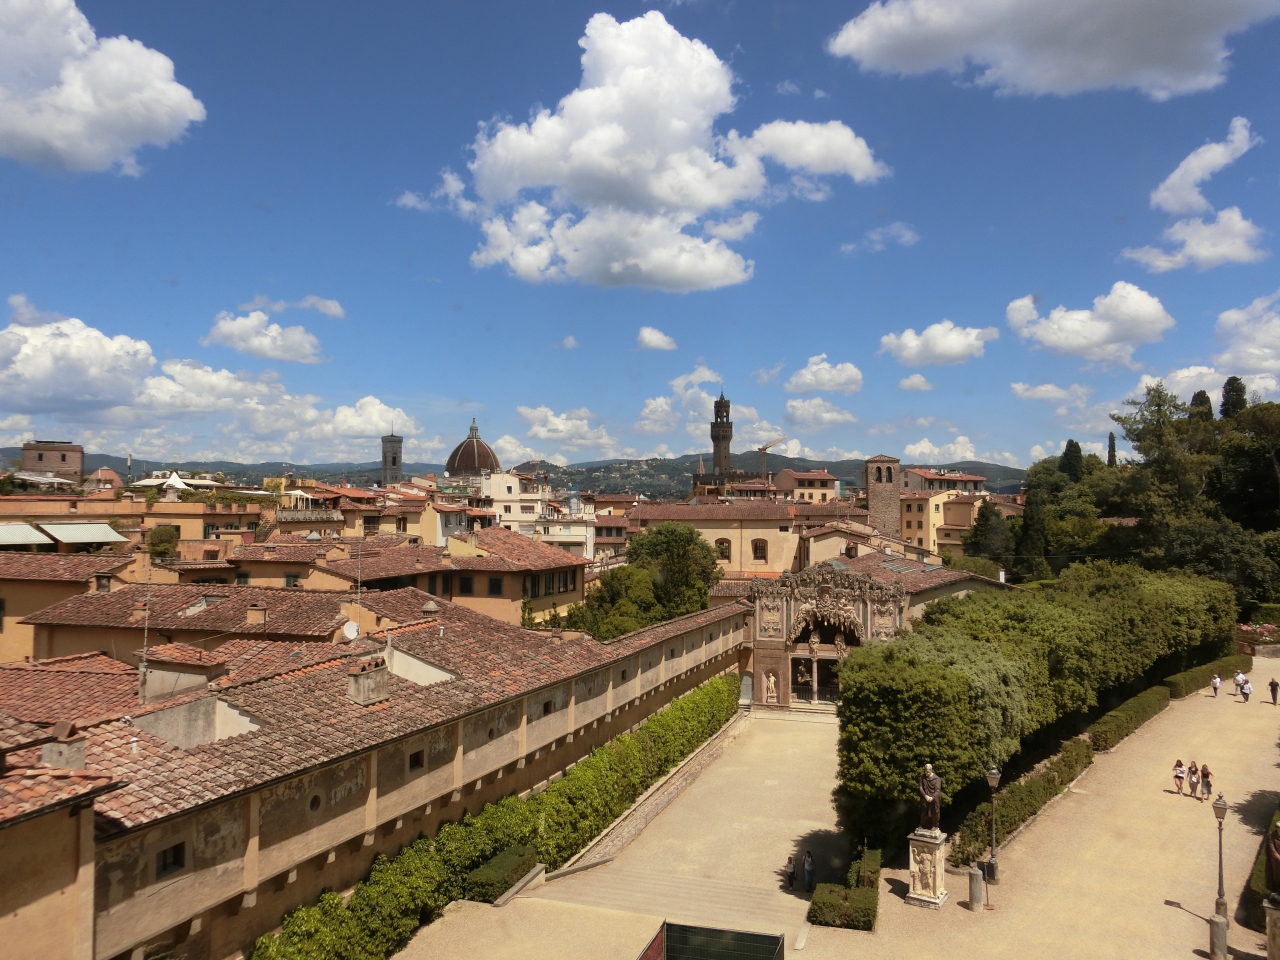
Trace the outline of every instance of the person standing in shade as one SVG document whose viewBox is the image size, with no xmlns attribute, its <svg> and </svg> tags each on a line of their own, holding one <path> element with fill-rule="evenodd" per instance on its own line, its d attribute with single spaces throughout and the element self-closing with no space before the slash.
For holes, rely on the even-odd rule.
<svg viewBox="0 0 1280 960">
<path fill-rule="evenodd" d="M 1186 769 L 1181 759 L 1177 759 L 1173 770 L 1173 774 L 1176 790 L 1178 795 L 1182 795 L 1184 790 L 1184 782 L 1186 775 Z"/>
<path fill-rule="evenodd" d="M 1198 801 L 1203 802 L 1210 797 L 1212 793 L 1211 772 L 1206 763 L 1200 768 L 1201 786 L 1201 794 Z"/>
<path fill-rule="evenodd" d="M 814 881 L 815 863 L 811 851 L 806 851 L 802 862 L 806 886 L 808 892 L 813 893 L 815 885 Z"/>
<path fill-rule="evenodd" d="M 1215 698 L 1217 697 L 1222 681 L 1221 677 L 1215 673 L 1211 681 L 1211 685 L 1213 690 L 1213 694 Z"/>
<path fill-rule="evenodd" d="M 1197 797 L 1200 784 L 1200 772 L 1194 759 L 1188 767 L 1188 781 L 1189 791 L 1188 795 L 1192 797 Z"/>
<path fill-rule="evenodd" d="M 1249 697 L 1253 691 L 1252 686 L 1247 677 L 1246 677 L 1242 686 L 1241 687 L 1241 693 L 1244 703 L 1248 703 Z"/>
<path fill-rule="evenodd" d="M 787 860 L 784 866 L 784 870 L 789 890 L 793 890 L 796 873 L 796 866 L 793 856 L 788 856 Z"/>
<path fill-rule="evenodd" d="M 1273 706 L 1277 705 L 1278 696 L 1280 696 L 1280 683 L 1273 676 L 1268 685 L 1272 698 Z"/>
</svg>

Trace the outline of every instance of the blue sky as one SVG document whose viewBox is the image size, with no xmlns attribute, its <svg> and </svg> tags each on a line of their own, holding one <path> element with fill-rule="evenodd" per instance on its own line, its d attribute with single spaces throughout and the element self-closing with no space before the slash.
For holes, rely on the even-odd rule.
<svg viewBox="0 0 1280 960">
<path fill-rule="evenodd" d="M 1280 0 L 981 0 L 755 4 L 746 2 L 405 4 L 104 3 L 33 0 L 0 8 L 0 294 L 9 298 L 9 326 L 0 329 L 0 445 L 49 434 L 141 458 L 368 459 L 393 421 L 413 459 L 441 460 L 474 418 L 507 463 L 540 454 L 563 462 L 708 450 L 709 398 L 723 389 L 734 403 L 738 450 L 786 435 L 782 453 L 840 458 L 885 452 L 926 463 L 973 457 L 1025 465 L 1070 438 L 1105 444 L 1109 412 L 1157 376 L 1185 397 L 1239 373 L 1261 397 L 1280 398 L 1280 164 Z"/>
</svg>

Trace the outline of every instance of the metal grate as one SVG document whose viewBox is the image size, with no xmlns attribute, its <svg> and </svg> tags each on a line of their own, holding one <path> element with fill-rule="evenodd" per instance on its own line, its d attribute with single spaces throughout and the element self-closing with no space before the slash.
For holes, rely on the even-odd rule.
<svg viewBox="0 0 1280 960">
<path fill-rule="evenodd" d="M 914 562 L 902 560 L 891 560 L 883 563 L 881 567 L 896 572 L 913 572 L 917 569 Z"/>
</svg>

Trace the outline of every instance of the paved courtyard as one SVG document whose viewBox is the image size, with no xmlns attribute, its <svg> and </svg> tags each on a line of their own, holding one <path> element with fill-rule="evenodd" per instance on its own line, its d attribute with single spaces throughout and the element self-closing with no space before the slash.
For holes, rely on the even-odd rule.
<svg viewBox="0 0 1280 960">
<path fill-rule="evenodd" d="M 806 927 L 807 897 L 784 890 L 780 868 L 787 855 L 812 849 L 819 863 L 819 882 L 843 877 L 845 851 L 829 798 L 834 782 L 836 728 L 833 717 L 779 719 L 756 713 L 726 751 L 613 862 L 540 887 L 503 908 L 461 903 L 417 936 L 405 951 L 410 960 L 527 957 L 629 957 L 637 954 L 661 919 L 786 934 L 789 955 L 803 937 L 803 957 L 819 960 L 937 955 L 968 957 L 1181 957 L 1207 956 L 1207 918 L 1216 895 L 1216 825 L 1210 805 L 1173 795 L 1169 773 L 1175 759 L 1209 763 L 1231 807 L 1225 837 L 1228 899 L 1234 911 L 1267 818 L 1280 798 L 1280 770 L 1276 748 L 1280 711 L 1265 703 L 1197 695 L 1175 704 L 1094 764 L 1074 788 L 1001 853 L 1002 882 L 991 890 L 995 911 L 973 914 L 959 905 L 968 898 L 965 876 L 949 875 L 950 902 L 938 912 L 905 905 L 905 870 L 885 870 L 876 933 Z M 1237 956 L 1264 955 L 1261 936 L 1233 923 L 1229 940 Z"/>
</svg>

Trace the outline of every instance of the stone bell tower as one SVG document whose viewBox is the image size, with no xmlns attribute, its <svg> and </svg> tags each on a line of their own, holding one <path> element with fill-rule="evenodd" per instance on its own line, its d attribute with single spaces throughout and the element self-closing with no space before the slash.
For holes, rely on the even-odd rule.
<svg viewBox="0 0 1280 960">
<path fill-rule="evenodd" d="M 714 404 L 714 420 L 710 425 L 710 432 L 713 445 L 713 469 L 715 474 L 725 476 L 731 474 L 730 455 L 730 447 L 733 435 L 733 425 L 730 419 L 730 403 L 722 392 L 719 398 Z"/>
<path fill-rule="evenodd" d="M 899 459 L 886 455 L 877 455 L 866 460 L 865 483 L 867 494 L 868 523 L 883 535 L 901 537 L 901 512 L 900 498 L 903 487 Z"/>
<path fill-rule="evenodd" d="M 387 488 L 400 483 L 402 479 L 402 460 L 403 438 L 393 433 L 381 437 L 382 451 L 382 487 Z"/>
</svg>

